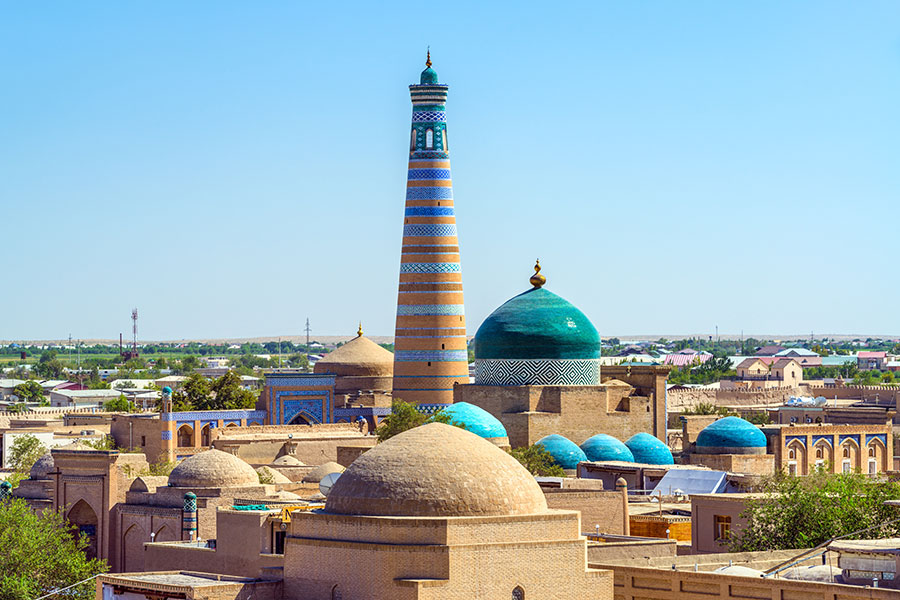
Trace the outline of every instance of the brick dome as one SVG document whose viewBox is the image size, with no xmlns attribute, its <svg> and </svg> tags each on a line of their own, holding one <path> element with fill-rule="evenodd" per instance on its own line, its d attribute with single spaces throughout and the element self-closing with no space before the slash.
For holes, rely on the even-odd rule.
<svg viewBox="0 0 900 600">
<path fill-rule="evenodd" d="M 49 473 L 53 471 L 55 464 L 51 453 L 49 452 L 41 456 L 31 467 L 29 475 L 32 480 L 43 480 L 49 478 Z"/>
<path fill-rule="evenodd" d="M 194 455 L 184 460 L 173 469 L 169 476 L 168 482 L 171 487 L 228 487 L 250 485 L 259 485 L 259 479 L 257 473 L 250 465 L 233 455 L 216 449 L 211 449 Z"/>
<path fill-rule="evenodd" d="M 369 450 L 356 459 L 337 481 L 328 496 L 325 511 L 330 513 L 354 515 L 435 517 L 520 515 L 540 513 L 547 511 L 546 501 L 534 477 L 511 456 L 490 442 L 464 429 L 439 423 L 431 423 L 403 432 Z"/>
<path fill-rule="evenodd" d="M 368 338 L 360 334 L 355 338 L 326 355 L 315 364 L 314 369 L 315 373 L 346 376 L 391 377 L 393 372 L 393 354 L 372 341 Z"/>
</svg>

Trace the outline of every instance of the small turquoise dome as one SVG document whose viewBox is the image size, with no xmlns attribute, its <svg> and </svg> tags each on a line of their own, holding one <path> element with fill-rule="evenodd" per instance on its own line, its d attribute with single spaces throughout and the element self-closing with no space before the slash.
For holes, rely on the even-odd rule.
<svg viewBox="0 0 900 600">
<path fill-rule="evenodd" d="M 698 434 L 695 444 L 698 451 L 711 454 L 719 453 L 730 454 L 751 454 L 764 453 L 767 445 L 767 440 L 765 435 L 758 427 L 747 421 L 738 417 L 730 416 L 717 420 L 706 427 Z"/>
<path fill-rule="evenodd" d="M 434 70 L 429 66 L 421 73 L 420 80 L 420 85 L 429 85 L 438 84 L 438 76 L 435 70 Z"/>
<path fill-rule="evenodd" d="M 594 461 L 620 461 L 635 462 L 634 456 L 627 446 L 619 440 L 612 436 L 600 433 L 589 438 L 580 446 L 589 460 Z"/>
<path fill-rule="evenodd" d="M 168 386 L 165 386 L 162 391 L 165 394 L 172 394 L 172 388 Z"/>
<path fill-rule="evenodd" d="M 576 469 L 579 462 L 588 460 L 585 453 L 573 442 L 561 435 L 553 434 L 540 439 L 536 444 L 543 446 L 563 469 Z"/>
<path fill-rule="evenodd" d="M 601 342 L 599 334 L 591 322 L 578 308 L 559 296 L 541 287 L 535 287 L 510 299 L 488 316 L 478 329 L 473 342 L 475 359 L 599 359 Z"/>
<path fill-rule="evenodd" d="M 470 432 L 484 438 L 491 438 L 508 437 L 507 431 L 501 422 L 488 412 L 481 408 L 472 404 L 464 402 L 459 402 L 442 409 L 442 413 L 450 416 L 454 424 L 458 424 Z"/>
<path fill-rule="evenodd" d="M 674 460 L 671 452 L 665 444 L 655 437 L 645 432 L 641 432 L 628 439 L 625 444 L 633 455 L 634 461 L 638 463 L 663 465 L 674 464 Z"/>
</svg>

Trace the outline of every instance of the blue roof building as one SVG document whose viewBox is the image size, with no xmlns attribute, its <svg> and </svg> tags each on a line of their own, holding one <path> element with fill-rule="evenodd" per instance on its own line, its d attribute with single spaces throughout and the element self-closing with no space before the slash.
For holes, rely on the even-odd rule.
<svg viewBox="0 0 900 600">
<path fill-rule="evenodd" d="M 671 452 L 665 444 L 655 437 L 645 432 L 641 432 L 628 439 L 625 444 L 632 453 L 635 462 L 646 464 L 665 465 L 674 464 L 674 460 Z"/>
<path fill-rule="evenodd" d="M 595 461 L 621 461 L 634 462 L 635 460 L 631 451 L 624 443 L 612 436 L 600 433 L 588 438 L 580 447 L 587 457 L 588 460 Z"/>
<path fill-rule="evenodd" d="M 561 435 L 553 434 L 540 439 L 536 444 L 544 447 L 553 457 L 562 468 L 571 470 L 576 469 L 579 462 L 588 460 L 585 453 L 573 442 Z"/>
<path fill-rule="evenodd" d="M 695 444 L 695 452 L 705 454 L 766 454 L 767 438 L 760 428 L 739 417 L 730 416 L 717 420 L 706 427 L 698 434 Z"/>
<path fill-rule="evenodd" d="M 442 409 L 442 413 L 450 416 L 454 424 L 460 425 L 467 430 L 484 438 L 496 438 L 507 437 L 507 431 L 500 421 L 482 408 L 466 402 L 450 404 L 447 408 Z"/>
</svg>

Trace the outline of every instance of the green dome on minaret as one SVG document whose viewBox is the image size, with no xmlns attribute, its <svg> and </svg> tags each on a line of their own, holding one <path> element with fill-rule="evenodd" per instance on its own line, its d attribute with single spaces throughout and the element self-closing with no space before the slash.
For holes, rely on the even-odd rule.
<svg viewBox="0 0 900 600">
<path fill-rule="evenodd" d="M 427 55 L 426 65 L 426 69 L 421 73 L 420 80 L 420 85 L 429 85 L 438 84 L 438 76 L 436 72 L 431 67 L 432 64 L 430 58 L 430 49 Z"/>
</svg>

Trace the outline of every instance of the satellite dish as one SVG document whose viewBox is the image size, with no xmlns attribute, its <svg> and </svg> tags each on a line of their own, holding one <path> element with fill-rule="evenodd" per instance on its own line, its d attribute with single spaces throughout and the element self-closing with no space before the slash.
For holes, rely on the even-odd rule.
<svg viewBox="0 0 900 600">
<path fill-rule="evenodd" d="M 327 497 L 330 491 L 335 483 L 342 474 L 338 472 L 337 472 L 327 474 L 320 480 L 319 485 L 320 492 Z"/>
</svg>

